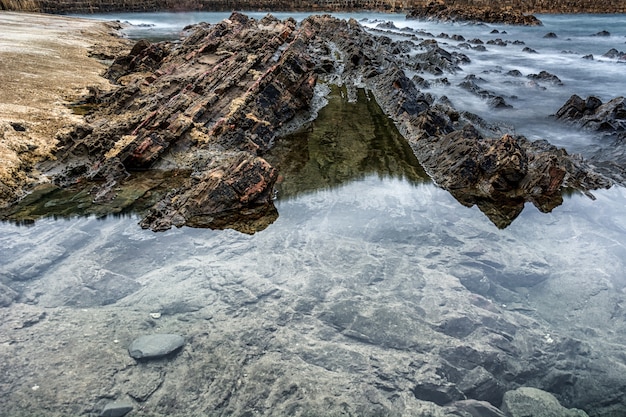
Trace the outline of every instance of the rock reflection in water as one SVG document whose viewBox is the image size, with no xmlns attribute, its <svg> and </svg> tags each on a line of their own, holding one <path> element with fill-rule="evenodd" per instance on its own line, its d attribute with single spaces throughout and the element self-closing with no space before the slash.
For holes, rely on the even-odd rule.
<svg viewBox="0 0 626 417">
<path fill-rule="evenodd" d="M 101 219 L 111 216 L 136 215 L 143 216 L 172 190 L 182 185 L 189 173 L 184 171 L 168 171 L 152 170 L 134 173 L 117 187 L 115 198 L 110 201 L 95 201 L 92 191 L 93 185 L 80 183 L 66 188 L 60 188 L 52 184 L 42 184 L 17 205 L 0 214 L 3 219 L 23 225 L 29 225 L 42 218 L 67 219 L 94 216 Z M 196 216 L 188 221 L 187 226 L 196 228 L 225 229 L 233 229 L 242 233 L 251 234 L 265 229 L 278 218 L 278 212 L 272 204 L 268 206 L 256 206 L 238 211 L 228 211 L 215 216 L 205 217 Z"/>
<path fill-rule="evenodd" d="M 92 192 L 93 185 L 80 183 L 64 188 L 60 188 L 52 184 L 43 184 L 39 186 L 17 205 L 9 208 L 0 214 L 3 219 L 15 222 L 19 224 L 31 224 L 37 220 L 43 218 L 68 219 L 76 217 L 82 217 L 95 216 L 99 218 L 104 218 L 110 215 L 143 214 L 171 189 L 180 185 L 186 176 L 183 171 L 154 171 L 137 172 L 117 186 L 115 198 L 107 202 L 95 202 Z"/>
<path fill-rule="evenodd" d="M 382 111 L 374 99 L 364 90 L 357 90 L 357 101 L 349 102 L 345 89 L 333 86 L 328 99 L 328 105 L 321 109 L 316 120 L 300 131 L 278 140 L 267 159 L 278 168 L 282 177 L 277 187 L 279 199 L 291 198 L 303 193 L 334 187 L 375 174 L 382 178 L 396 178 L 405 179 L 413 184 L 430 181 L 405 139 L 399 133 L 392 122 Z"/>
</svg>

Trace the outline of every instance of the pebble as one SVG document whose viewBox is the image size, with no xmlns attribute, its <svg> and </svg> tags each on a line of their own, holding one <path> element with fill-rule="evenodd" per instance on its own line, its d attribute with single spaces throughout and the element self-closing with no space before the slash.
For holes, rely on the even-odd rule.
<svg viewBox="0 0 626 417">
<path fill-rule="evenodd" d="M 136 359 L 146 359 L 157 358 L 165 356 L 178 350 L 183 346 L 185 341 L 183 336 L 172 334 L 154 334 L 139 337 L 131 343 L 128 349 L 130 356 Z"/>
<path fill-rule="evenodd" d="M 128 401 L 116 401 L 106 405 L 100 414 L 101 417 L 121 417 L 133 410 L 133 405 Z"/>
</svg>

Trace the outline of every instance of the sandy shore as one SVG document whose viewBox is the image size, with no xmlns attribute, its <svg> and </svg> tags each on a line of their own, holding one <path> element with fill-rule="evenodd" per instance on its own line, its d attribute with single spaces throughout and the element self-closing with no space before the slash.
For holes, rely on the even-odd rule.
<svg viewBox="0 0 626 417">
<path fill-rule="evenodd" d="M 105 68 L 105 63 L 89 55 L 92 50 L 108 50 L 123 46 L 126 42 L 117 36 L 114 24 L 75 18 L 38 14 L 2 12 L 0 16 L 0 97 L 0 207 L 21 194 L 23 185 L 42 180 L 34 169 L 36 163 L 50 156 L 56 142 L 55 137 L 59 131 L 80 122 L 80 116 L 74 115 L 66 105 L 81 96 L 90 85 L 103 89 L 110 88 L 109 82 L 101 76 Z"/>
</svg>

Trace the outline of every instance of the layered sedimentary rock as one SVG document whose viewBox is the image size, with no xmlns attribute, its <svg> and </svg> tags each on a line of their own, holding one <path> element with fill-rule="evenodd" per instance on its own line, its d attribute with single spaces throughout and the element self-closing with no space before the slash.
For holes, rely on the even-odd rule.
<svg viewBox="0 0 626 417">
<path fill-rule="evenodd" d="M 257 22 L 235 13 L 230 19 L 213 26 L 195 26 L 181 45 L 138 42 L 128 55 L 116 59 L 107 75 L 122 85 L 115 93 L 98 96 L 97 92 L 86 100 L 101 109 L 88 118 L 89 124 L 78 127 L 61 139 L 62 152 L 58 156 L 64 171 L 55 177 L 56 183 L 63 186 L 87 179 L 101 182 L 93 191 L 95 200 L 106 201 L 114 198 L 118 187 L 132 172 L 148 169 L 190 172 L 184 184 L 171 192 L 155 205 L 142 224 L 156 230 L 184 224 L 225 228 L 233 217 L 243 216 L 250 219 L 266 216 L 273 220 L 272 189 L 278 172 L 260 157 L 268 149 L 281 126 L 309 107 L 315 83 L 314 65 L 304 51 L 306 47 L 303 31 L 297 31 L 293 19 L 282 22 L 269 18 Z M 239 230 L 246 231 L 247 220 L 240 220 Z"/>
<path fill-rule="evenodd" d="M 258 21 L 237 13 L 217 25 L 192 26 L 182 44 L 138 42 L 128 55 L 116 59 L 107 75 L 121 87 L 110 93 L 94 92 L 84 100 L 96 109 L 85 123 L 62 137 L 57 160 L 45 166 L 60 187 L 89 182 L 94 200 L 104 202 L 115 199 L 124 183 L 138 170 L 175 171 L 185 179 L 156 202 L 140 224 L 159 231 L 173 226 L 232 227 L 249 233 L 263 228 L 277 217 L 271 200 L 278 171 L 263 158 L 277 136 L 285 132 L 285 126 L 310 116 L 315 85 L 319 82 L 344 85 L 354 95 L 357 87 L 366 87 L 396 125 L 432 178 L 465 205 L 478 205 L 498 227 L 506 227 L 522 209 L 526 201 L 546 212 L 561 203 L 561 191 L 565 186 L 583 191 L 610 186 L 611 182 L 583 162 L 544 142 L 531 142 L 522 137 L 504 136 L 484 125 L 476 125 L 477 116 L 463 114 L 419 91 L 403 69 L 427 68 L 435 62 L 460 62 L 464 57 L 451 55 L 432 42 L 422 46 L 426 51 L 410 59 L 396 52 L 402 46 L 385 37 L 370 36 L 355 20 L 344 21 L 325 16 L 314 16 L 297 25 L 294 20 L 279 21 L 270 16 Z"/>
</svg>

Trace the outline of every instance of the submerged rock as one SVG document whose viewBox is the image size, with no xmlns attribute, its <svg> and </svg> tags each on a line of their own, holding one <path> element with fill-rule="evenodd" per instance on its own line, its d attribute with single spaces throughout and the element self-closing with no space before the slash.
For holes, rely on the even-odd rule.
<svg viewBox="0 0 626 417">
<path fill-rule="evenodd" d="M 459 88 L 460 87 L 483 99 L 485 99 L 491 108 L 495 109 L 512 108 L 512 106 L 507 103 L 504 98 L 479 86 L 476 81 L 481 81 L 483 80 L 478 80 L 471 76 L 467 76 L 464 81 L 459 84 Z"/>
<path fill-rule="evenodd" d="M 601 56 L 606 58 L 622 60 L 626 60 L 626 52 L 620 51 L 614 48 L 612 48 L 604 54 Z"/>
<path fill-rule="evenodd" d="M 184 345 L 185 341 L 184 337 L 174 334 L 153 334 L 139 337 L 131 343 L 128 349 L 130 356 L 136 359 L 154 359 L 166 356 L 177 351 Z"/>
<path fill-rule="evenodd" d="M 535 388 L 527 387 L 522 387 L 513 391 L 509 391 L 504 394 L 502 406 L 502 410 L 510 417 L 524 417 L 528 416 L 539 417 L 588 417 L 587 413 L 581 410 L 575 409 L 568 409 L 562 406 L 554 396 L 547 392 Z"/>
<path fill-rule="evenodd" d="M 100 417 L 122 417 L 129 413 L 129 412 L 133 410 L 133 404 L 129 401 L 116 401 L 107 404 L 103 409 L 101 413 L 100 412 Z"/>
<path fill-rule="evenodd" d="M 563 84 L 561 80 L 557 76 L 546 71 L 541 71 L 537 74 L 531 74 L 527 75 L 527 79 L 528 78 L 535 81 L 544 81 L 555 85 L 562 86 Z"/>
</svg>

